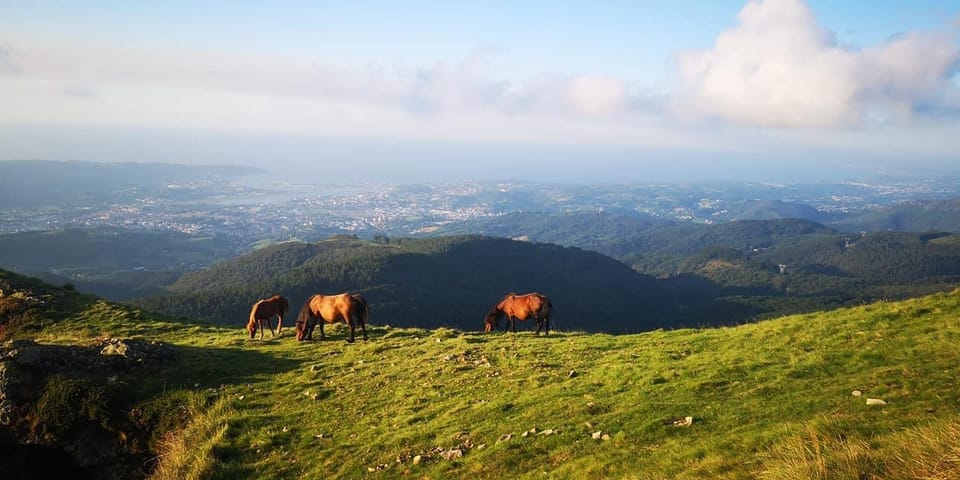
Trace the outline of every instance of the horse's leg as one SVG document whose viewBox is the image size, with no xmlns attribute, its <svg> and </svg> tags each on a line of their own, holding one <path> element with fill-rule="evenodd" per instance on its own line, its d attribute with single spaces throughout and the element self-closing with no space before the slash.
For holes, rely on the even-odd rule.
<svg viewBox="0 0 960 480">
<path fill-rule="evenodd" d="M 276 336 L 280 336 L 282 328 L 282 324 L 283 318 L 281 314 L 277 314 L 278 320 L 277 331 Z"/>
<path fill-rule="evenodd" d="M 351 325 L 352 332 L 355 328 L 355 324 L 359 323 L 361 328 L 364 340 L 367 341 L 368 337 L 365 326 L 365 322 L 363 320 L 363 316 L 359 313 L 355 313 L 355 317 L 350 325 Z"/>
<path fill-rule="evenodd" d="M 353 343 L 355 340 L 355 329 L 356 325 L 355 322 L 349 321 L 351 322 L 348 322 L 350 329 L 350 337 L 348 341 L 349 343 Z"/>
<path fill-rule="evenodd" d="M 512 333 L 516 333 L 515 325 L 516 325 L 515 319 L 513 316 L 509 316 L 510 326 L 511 331 Z"/>
<path fill-rule="evenodd" d="M 549 334 L 549 316 L 546 316 L 544 319 L 545 331 L 545 335 L 548 336 Z"/>
<path fill-rule="evenodd" d="M 319 323 L 320 331 L 320 339 L 321 341 L 325 339 L 324 328 L 324 324 L 327 322 L 321 317 L 318 323 Z"/>
<path fill-rule="evenodd" d="M 306 323 L 306 339 L 312 342 L 312 335 L 314 330 L 316 326 L 316 320 L 311 316 Z"/>
<path fill-rule="evenodd" d="M 259 340 L 262 340 L 264 335 L 263 332 L 263 319 L 257 319 L 257 322 L 259 326 Z"/>
<path fill-rule="evenodd" d="M 269 316 L 265 321 L 270 329 L 272 337 L 276 337 L 277 333 L 274 329 L 271 323 L 273 316 Z M 278 326 L 279 328 L 279 323 Z"/>
<path fill-rule="evenodd" d="M 535 320 L 537 324 L 537 329 L 535 333 L 536 336 L 539 336 L 543 324 L 542 320 L 538 317 L 534 317 Z"/>
</svg>

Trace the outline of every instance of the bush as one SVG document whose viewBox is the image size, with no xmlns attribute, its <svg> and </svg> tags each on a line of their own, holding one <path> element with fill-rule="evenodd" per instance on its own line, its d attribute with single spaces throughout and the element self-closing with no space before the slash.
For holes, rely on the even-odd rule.
<svg viewBox="0 0 960 480">
<path fill-rule="evenodd" d="M 179 391 L 173 393 L 150 399 L 136 405 L 129 411 L 129 418 L 138 428 L 149 434 L 147 441 L 150 449 L 155 452 L 165 435 L 171 432 L 180 430 L 188 424 L 192 416 L 192 405 L 197 402 L 189 392 Z"/>
<path fill-rule="evenodd" d="M 39 400 L 36 407 L 36 416 L 33 427 L 35 432 L 40 428 L 44 433 L 60 436 L 79 426 L 94 423 L 108 429 L 110 398 L 109 392 L 103 387 L 85 380 L 69 379 L 59 376 L 54 376 L 49 379 Z"/>
</svg>

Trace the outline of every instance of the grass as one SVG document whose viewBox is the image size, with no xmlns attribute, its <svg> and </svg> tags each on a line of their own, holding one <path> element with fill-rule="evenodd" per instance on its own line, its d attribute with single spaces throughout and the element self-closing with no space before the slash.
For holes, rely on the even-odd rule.
<svg viewBox="0 0 960 480">
<path fill-rule="evenodd" d="M 141 396 L 193 395 L 191 423 L 164 442 L 156 478 L 620 478 L 721 479 L 786 478 L 957 478 L 960 467 L 960 295 L 960 291 L 917 299 L 795 316 L 728 328 L 664 331 L 622 336 L 574 333 L 536 337 L 530 332 L 511 334 L 373 327 L 369 341 L 347 344 L 347 328 L 330 328 L 328 341 L 298 344 L 289 328 L 280 339 L 246 340 L 244 327 L 227 328 L 172 321 L 108 302 L 88 301 L 35 335 L 39 342 L 80 343 L 101 336 L 135 336 L 172 342 L 182 351 L 177 365 L 139 384 Z M 868 406 L 865 398 L 883 399 L 887 405 Z"/>
</svg>

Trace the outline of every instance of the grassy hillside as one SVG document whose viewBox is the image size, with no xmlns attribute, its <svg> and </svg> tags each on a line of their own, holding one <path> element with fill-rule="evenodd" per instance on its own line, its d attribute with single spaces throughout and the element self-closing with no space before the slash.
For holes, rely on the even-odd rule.
<svg viewBox="0 0 960 480">
<path fill-rule="evenodd" d="M 536 337 L 529 332 L 506 334 L 375 327 L 369 341 L 345 344 L 346 329 L 333 329 L 330 341 L 296 343 L 289 332 L 280 338 L 249 342 L 241 329 L 172 322 L 125 307 L 93 301 L 49 312 L 46 326 L 31 335 L 41 342 L 79 345 L 101 336 L 138 336 L 172 343 L 181 353 L 176 364 L 142 381 L 139 392 L 152 392 L 158 399 L 192 398 L 190 422 L 159 444 L 163 452 L 157 478 L 710 478 L 733 479 L 764 478 L 956 478 L 960 473 L 960 366 L 960 291 L 922 298 L 784 318 L 730 328 L 664 331 L 622 336 L 573 333 Z M 868 398 L 884 400 L 885 405 L 868 405 Z"/>
</svg>

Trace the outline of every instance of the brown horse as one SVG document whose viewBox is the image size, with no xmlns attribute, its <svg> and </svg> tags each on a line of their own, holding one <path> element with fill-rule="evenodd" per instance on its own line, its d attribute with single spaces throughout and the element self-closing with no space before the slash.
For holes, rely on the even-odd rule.
<svg viewBox="0 0 960 480">
<path fill-rule="evenodd" d="M 511 293 L 506 296 L 487 313 L 484 320 L 486 333 L 499 326 L 499 319 L 503 316 L 507 316 L 510 325 L 505 325 L 505 332 L 508 326 L 511 331 L 515 332 L 515 320 L 526 320 L 532 318 L 537 321 L 537 330 L 535 335 L 539 335 L 541 328 L 545 328 L 545 334 L 549 336 L 549 317 L 552 311 L 552 304 L 548 296 L 538 293 L 532 293 L 521 295 Z"/>
<path fill-rule="evenodd" d="M 316 294 L 312 296 L 304 303 L 296 322 L 297 339 L 301 341 L 306 340 L 312 340 L 312 334 L 318 318 L 322 320 L 320 324 L 320 340 L 325 339 L 324 323 L 335 323 L 341 320 L 350 327 L 350 337 L 349 342 L 354 342 L 356 325 L 359 324 L 362 330 L 364 341 L 368 338 L 365 326 L 369 318 L 369 307 L 365 299 L 359 294 L 344 293 L 336 295 L 324 295 Z"/>
<path fill-rule="evenodd" d="M 260 331 L 259 338 L 263 340 L 263 322 L 267 322 L 273 336 L 277 336 L 281 333 L 283 316 L 289 309 L 289 304 L 288 299 L 280 295 L 275 295 L 267 299 L 260 300 L 254 304 L 251 310 L 247 327 L 250 338 L 253 339 L 257 330 L 258 324 Z M 278 316 L 278 322 L 277 329 L 275 333 L 269 322 L 273 316 Z"/>
</svg>

